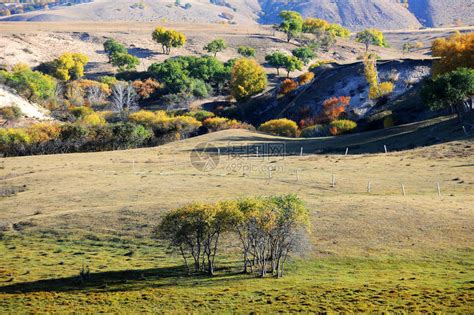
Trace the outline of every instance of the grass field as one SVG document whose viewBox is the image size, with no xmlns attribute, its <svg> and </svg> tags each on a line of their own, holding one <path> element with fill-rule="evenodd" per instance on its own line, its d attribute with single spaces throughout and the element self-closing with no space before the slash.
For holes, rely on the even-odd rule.
<svg viewBox="0 0 474 315">
<path fill-rule="evenodd" d="M 224 131 L 155 148 L 99 153 L 9 158 L 0 160 L 0 188 L 19 191 L 14 195 L 0 198 L 0 223 L 8 230 L 0 241 L 0 313 L 49 312 L 96 312 L 234 313 L 311 312 L 355 312 L 374 311 L 473 313 L 474 175 L 474 140 L 465 136 L 453 120 L 440 120 L 358 135 L 324 139 L 293 140 L 244 131 Z M 237 197 L 296 192 L 306 203 L 312 214 L 311 249 L 302 257 L 293 257 L 283 279 L 260 279 L 241 274 L 237 247 L 231 242 L 226 244 L 217 261 L 218 273 L 214 278 L 186 276 L 179 256 L 170 254 L 165 246 L 151 238 L 151 231 L 164 211 L 194 200 L 211 201 Z M 196 170 L 190 162 L 190 152 L 200 143 L 210 142 L 222 152 L 218 167 L 209 173 Z M 226 149 L 259 145 L 263 147 L 283 142 L 289 155 L 284 157 L 228 156 Z M 83 284 L 77 280 L 82 266 L 90 266 L 91 278 Z M 390 151 L 435 142 L 440 143 L 405 151 Z M 385 144 L 390 149 L 388 154 L 383 153 Z M 343 155 L 346 147 L 350 148 L 348 156 Z M 438 197 L 437 182 L 442 193 Z M 371 193 L 366 191 L 371 182 Z"/>
</svg>

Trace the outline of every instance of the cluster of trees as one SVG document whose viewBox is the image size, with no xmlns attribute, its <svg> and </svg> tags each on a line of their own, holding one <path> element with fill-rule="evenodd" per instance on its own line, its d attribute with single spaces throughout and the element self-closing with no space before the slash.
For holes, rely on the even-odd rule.
<svg viewBox="0 0 474 315">
<path fill-rule="evenodd" d="M 278 28 L 278 29 L 286 34 L 288 43 L 294 38 L 298 38 L 302 33 L 315 34 L 320 40 L 329 41 L 334 41 L 336 37 L 348 38 L 350 35 L 350 31 L 338 24 L 331 24 L 324 20 L 312 18 L 304 19 L 298 12 L 292 11 L 283 11 L 279 14 L 282 21 Z"/>
<path fill-rule="evenodd" d="M 289 78 L 291 72 L 296 71 L 296 70 L 301 71 L 303 67 L 303 62 L 298 57 L 281 52 L 275 52 L 265 56 L 266 62 L 277 70 L 277 74 L 280 75 L 280 69 L 282 68 L 287 71 L 287 78 Z"/>
<path fill-rule="evenodd" d="M 188 273 L 205 273 L 211 276 L 215 274 L 216 258 L 223 241 L 231 241 L 233 233 L 239 240 L 242 253 L 243 272 L 257 273 L 264 278 L 269 272 L 275 277 L 282 277 L 284 273 L 284 265 L 290 254 L 302 249 L 308 245 L 308 234 L 310 230 L 310 223 L 309 212 L 302 200 L 295 195 L 286 195 L 243 199 L 217 202 L 213 204 L 205 203 L 192 203 L 166 213 L 155 232 L 158 239 L 165 241 L 182 256 Z"/>
<path fill-rule="evenodd" d="M 61 124 L 53 123 L 38 123 L 25 128 L 18 128 L 0 129 L 0 150 L 4 156 L 10 156 L 75 152 L 84 152 L 134 148 L 145 145 L 151 140 L 152 134 L 142 126 L 130 123 L 98 124 L 94 124 L 88 121 L 79 123 L 65 123 Z"/>
<path fill-rule="evenodd" d="M 65 53 L 60 56 L 52 61 L 43 63 L 36 67 L 36 70 L 54 77 L 58 80 L 66 82 L 81 79 L 84 75 L 84 71 L 85 67 L 89 61 L 89 59 L 86 55 L 78 53 Z"/>
<path fill-rule="evenodd" d="M 433 68 L 433 72 L 434 76 L 450 72 L 462 67 L 474 69 L 474 60 L 473 56 L 474 46 L 474 33 L 470 33 L 462 34 L 457 32 L 448 38 L 440 38 L 435 40 L 432 44 L 432 53 L 434 57 L 439 57 L 439 59 L 434 61 Z"/>
<path fill-rule="evenodd" d="M 170 58 L 161 63 L 154 63 L 148 69 L 149 74 L 164 85 L 164 89 L 170 94 L 189 93 L 198 97 L 203 97 L 207 96 L 212 92 L 221 93 L 229 86 L 229 82 L 231 78 L 231 71 L 234 61 L 232 60 L 226 63 L 223 63 L 213 57 L 207 56 L 203 57 L 183 56 L 174 58 Z"/>
<path fill-rule="evenodd" d="M 161 144 L 166 142 L 185 138 L 210 131 L 214 131 L 226 129 L 252 129 L 252 126 L 233 120 L 225 118 L 215 117 L 212 113 L 204 111 L 190 112 L 172 112 L 158 111 L 154 112 L 143 110 L 131 113 L 126 116 L 108 111 L 102 111 L 98 112 L 86 106 L 72 107 L 68 110 L 69 118 L 67 122 L 55 122 L 37 123 L 25 128 L 0 128 L 0 152 L 7 156 L 77 152 L 101 151 L 133 148 Z M 0 114 L 2 116 L 10 111 L 3 110 Z"/>
<path fill-rule="evenodd" d="M 350 102 L 350 97 L 344 96 L 339 97 L 333 97 L 324 101 L 321 111 L 315 116 L 311 116 L 308 110 L 307 116 L 300 120 L 298 124 L 290 119 L 276 119 L 265 122 L 259 128 L 260 131 L 280 136 L 291 137 L 296 137 L 300 136 L 305 137 L 318 137 L 331 135 L 336 136 L 350 132 L 357 128 L 357 124 L 353 121 L 347 119 L 347 115 L 346 110 Z"/>
<path fill-rule="evenodd" d="M 114 39 L 108 39 L 103 43 L 105 53 L 108 55 L 109 61 L 113 66 L 117 67 L 120 72 L 136 70 L 137 66 L 140 64 L 140 60 L 136 57 L 128 53 L 128 51 L 124 45 L 118 42 Z"/>
<path fill-rule="evenodd" d="M 215 58 L 217 54 L 217 53 L 221 52 L 227 48 L 227 44 L 221 39 L 215 39 L 207 44 L 203 49 L 209 53 L 212 53 Z"/>
<path fill-rule="evenodd" d="M 267 85 L 267 76 L 264 68 L 261 66 L 253 59 L 242 58 L 237 60 L 232 68 L 230 85 L 231 87 L 231 95 L 239 102 L 247 101 L 251 97 L 259 93 L 264 91 Z"/>
</svg>

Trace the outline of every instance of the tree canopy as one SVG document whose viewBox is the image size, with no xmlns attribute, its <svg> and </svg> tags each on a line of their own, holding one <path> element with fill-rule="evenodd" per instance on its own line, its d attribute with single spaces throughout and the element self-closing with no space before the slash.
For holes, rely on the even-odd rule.
<svg viewBox="0 0 474 315">
<path fill-rule="evenodd" d="M 136 70 L 137 66 L 140 64 L 140 60 L 136 57 L 126 52 L 116 52 L 111 55 L 111 64 L 119 69 L 120 72 L 125 71 Z"/>
<path fill-rule="evenodd" d="M 357 33 L 356 37 L 356 41 L 364 44 L 366 48 L 366 52 L 368 52 L 369 46 L 372 45 L 383 47 L 388 47 L 388 43 L 386 41 L 382 32 L 376 29 L 367 29 L 365 30 Z"/>
<path fill-rule="evenodd" d="M 462 34 L 458 32 L 448 38 L 440 38 L 435 40 L 432 45 L 433 57 L 439 57 L 440 59 L 434 61 L 433 68 L 433 72 L 435 76 L 455 70 L 461 67 L 474 68 L 474 33 Z"/>
<path fill-rule="evenodd" d="M 283 68 L 285 65 L 285 60 L 287 59 L 288 55 L 284 53 L 280 52 L 274 52 L 270 54 L 265 56 L 265 59 L 268 64 L 273 67 L 276 68 L 278 76 L 280 73 L 280 68 Z"/>
<path fill-rule="evenodd" d="M 254 57 L 256 56 L 256 52 L 255 48 L 248 46 L 239 46 L 238 49 L 238 53 L 243 56 L 248 58 L 250 57 Z"/>
<path fill-rule="evenodd" d="M 203 49 L 208 52 L 211 53 L 216 57 L 217 53 L 221 52 L 227 48 L 227 46 L 223 39 L 215 39 L 207 44 Z"/>
<path fill-rule="evenodd" d="M 54 76 L 60 80 L 65 81 L 76 80 L 81 78 L 84 74 L 84 69 L 89 60 L 88 56 L 78 53 L 65 53 L 52 62 L 53 72 Z"/>
<path fill-rule="evenodd" d="M 295 48 L 292 52 L 293 56 L 297 57 L 300 60 L 306 65 L 313 59 L 316 57 L 316 54 L 311 48 L 307 47 L 298 47 L 300 48 Z"/>
<path fill-rule="evenodd" d="M 15 66 L 14 66 L 11 72 L 0 70 L 0 82 L 16 90 L 20 94 L 30 100 L 35 101 L 43 101 L 53 96 L 57 86 L 56 80 L 50 76 L 37 71 L 32 70 L 26 65 L 20 64 Z"/>
<path fill-rule="evenodd" d="M 178 32 L 174 30 L 169 30 L 165 28 L 161 27 L 157 27 L 152 34 L 152 37 L 154 41 L 162 45 L 163 53 L 169 55 L 172 48 L 178 48 L 184 46 L 186 42 L 186 36 L 182 33 Z"/>
<path fill-rule="evenodd" d="M 298 12 L 285 10 L 281 12 L 279 16 L 282 20 L 281 24 L 279 25 L 279 29 L 287 35 L 287 41 L 290 42 L 294 38 L 298 37 L 301 33 L 303 29 L 303 20 L 302 16 Z"/>
<path fill-rule="evenodd" d="M 230 87 L 231 85 L 231 95 L 239 102 L 248 100 L 252 96 L 264 91 L 267 85 L 267 76 L 265 70 L 253 59 L 242 58 L 236 61 L 232 69 Z"/>
<path fill-rule="evenodd" d="M 458 69 L 438 76 L 428 80 L 424 85 L 422 91 L 422 96 L 427 106 L 432 110 L 437 110 L 448 107 L 457 112 L 459 116 L 461 115 L 463 102 L 470 98 L 474 95 L 474 69 L 462 68 Z"/>
</svg>

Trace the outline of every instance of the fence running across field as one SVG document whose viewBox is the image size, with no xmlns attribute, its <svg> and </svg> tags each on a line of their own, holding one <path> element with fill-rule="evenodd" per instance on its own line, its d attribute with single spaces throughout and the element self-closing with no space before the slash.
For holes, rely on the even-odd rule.
<svg viewBox="0 0 474 315">
<path fill-rule="evenodd" d="M 310 155 L 288 156 L 281 160 L 266 160 L 267 157 L 254 155 L 242 156 L 235 166 L 230 167 L 226 156 L 222 155 L 221 160 L 217 167 L 209 172 L 203 172 L 193 167 L 189 159 L 183 160 L 181 155 L 181 159 L 171 158 L 141 161 L 133 160 L 122 160 L 113 162 L 115 166 L 118 161 L 123 167 L 106 170 L 89 170 L 95 172 L 99 172 L 105 175 L 114 176 L 123 172 L 130 172 L 138 176 L 186 177 L 203 176 L 216 179 L 249 180 L 260 181 L 262 185 L 279 184 L 312 189 L 316 192 L 375 195 L 399 195 L 403 196 L 420 195 L 431 195 L 440 197 L 463 193 L 474 193 L 474 188 L 471 183 L 456 181 L 446 178 L 441 178 L 431 181 L 422 178 L 418 180 L 413 178 L 405 180 L 392 179 L 388 174 L 383 174 L 379 177 L 375 178 L 350 170 L 336 171 L 332 172 L 321 168 L 313 169 L 318 164 L 313 164 L 309 161 L 305 161 L 302 169 L 287 164 L 310 157 Z M 338 167 L 342 164 L 344 156 L 339 156 L 341 163 Z"/>
</svg>

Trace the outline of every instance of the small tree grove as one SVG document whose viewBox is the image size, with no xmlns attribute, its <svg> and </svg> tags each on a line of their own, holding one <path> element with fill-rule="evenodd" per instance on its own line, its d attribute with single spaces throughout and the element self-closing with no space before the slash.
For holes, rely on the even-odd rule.
<svg viewBox="0 0 474 315">
<path fill-rule="evenodd" d="M 222 245 L 222 241 L 226 241 L 231 238 L 231 233 L 238 236 L 242 254 L 243 272 L 257 273 L 261 278 L 270 273 L 275 277 L 282 277 L 284 273 L 284 266 L 290 254 L 307 245 L 307 236 L 310 230 L 309 212 L 302 200 L 295 195 L 260 197 L 217 202 L 212 204 L 202 203 L 191 203 L 167 213 L 154 231 L 157 238 L 167 242 L 169 246 L 181 255 L 188 273 L 205 273 L 212 277 L 215 273 L 216 268 L 215 264 L 217 255 Z"/>
</svg>

